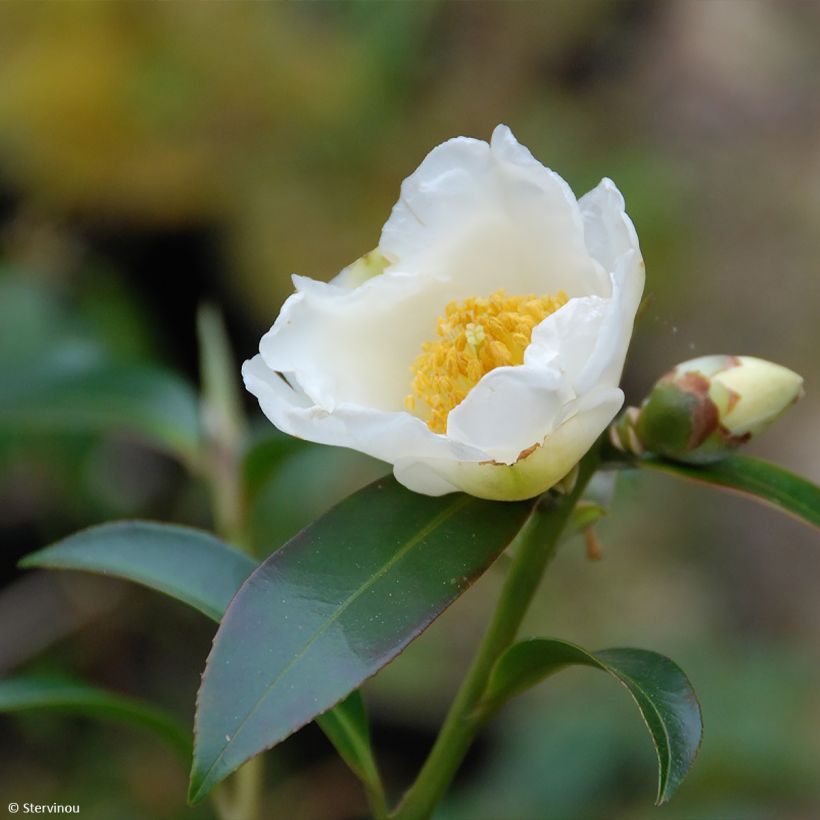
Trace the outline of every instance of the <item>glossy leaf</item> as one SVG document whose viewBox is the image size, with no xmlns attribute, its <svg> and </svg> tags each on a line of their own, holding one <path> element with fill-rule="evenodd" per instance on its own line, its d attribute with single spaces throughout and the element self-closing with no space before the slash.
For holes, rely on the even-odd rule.
<svg viewBox="0 0 820 820">
<path fill-rule="evenodd" d="M 20 562 L 20 566 L 78 570 L 116 576 L 142 584 L 190 605 L 218 622 L 231 598 L 256 565 L 250 557 L 230 547 L 213 535 L 196 529 L 175 525 L 143 521 L 124 521 L 104 524 L 78 532 L 51 546 L 28 555 Z"/>
<path fill-rule="evenodd" d="M 225 614 L 209 657 L 198 699 L 194 761 L 190 797 L 195 802 L 247 759 L 277 743 L 339 701 L 396 656 L 412 640 L 485 570 L 521 528 L 535 503 L 492 503 L 459 494 L 434 499 L 408 491 L 391 478 L 379 480 L 347 499 L 288 542 L 257 569 L 238 592 Z"/>
<path fill-rule="evenodd" d="M 713 464 L 698 466 L 684 464 L 654 457 L 637 458 L 634 463 L 641 468 L 661 471 L 679 477 L 707 484 L 750 497 L 770 505 L 816 527 L 820 527 L 820 487 L 810 481 L 771 463 L 748 456 L 733 455 Z"/>
<path fill-rule="evenodd" d="M 89 571 L 123 578 L 164 593 L 197 609 L 218 623 L 231 598 L 256 565 L 252 559 L 206 532 L 181 526 L 141 521 L 130 521 L 105 524 L 79 532 L 49 547 L 26 556 L 19 564 L 24 567 Z M 343 711 L 337 716 L 334 709 L 316 720 L 354 772 L 372 784 L 378 783 L 378 776 L 370 747 L 363 702 L 357 692 L 338 708 Z"/>
<path fill-rule="evenodd" d="M 0 380 L 0 429 L 12 431 L 38 431 L 127 432 L 141 436 L 150 443 L 189 462 L 195 461 L 199 440 L 199 421 L 198 400 L 191 386 L 171 372 L 151 367 L 104 362 L 94 352 L 79 348 L 65 348 L 20 367 L 4 368 Z"/>
<path fill-rule="evenodd" d="M 659 764 L 658 804 L 667 801 L 680 784 L 695 760 L 701 740 L 702 724 L 700 707 L 693 688 L 682 670 L 668 658 L 648 650 L 621 648 L 590 652 L 570 643 L 552 639 L 532 639 L 515 644 L 500 658 L 493 671 L 481 709 L 490 714 L 510 698 L 571 664 L 589 666 L 607 672 L 626 687 L 639 709 L 654 742 Z"/>
<path fill-rule="evenodd" d="M 31 675 L 0 679 L 0 712 L 50 709 L 81 714 L 97 718 L 105 718 L 131 724 L 151 730 L 170 745 L 186 762 L 191 756 L 191 744 L 188 731 L 174 718 L 158 708 L 134 699 L 93 687 L 78 681 L 62 678 Z"/>
</svg>

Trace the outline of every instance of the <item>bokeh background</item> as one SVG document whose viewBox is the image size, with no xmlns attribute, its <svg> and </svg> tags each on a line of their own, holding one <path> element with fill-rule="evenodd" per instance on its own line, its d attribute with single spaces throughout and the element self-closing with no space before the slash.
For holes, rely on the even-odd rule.
<svg viewBox="0 0 820 820">
<path fill-rule="evenodd" d="M 623 385 L 634 404 L 665 368 L 695 355 L 717 352 L 756 354 L 784 363 L 806 376 L 807 397 L 749 450 L 820 479 L 818 353 L 820 293 L 820 3 L 795 0 L 674 0 L 634 2 L 550 2 L 240 3 L 5 3 L 0 16 L 0 382 L 20 383 L 59 352 L 79 347 L 116 364 L 151 363 L 197 380 L 196 306 L 207 299 L 224 311 L 238 363 L 251 355 L 289 291 L 292 272 L 326 279 L 374 245 L 402 181 L 433 145 L 459 133 L 486 138 L 500 121 L 582 194 L 606 174 L 620 186 L 641 239 L 652 301 L 635 334 Z M 815 534 L 773 511 L 656 475 L 621 475 L 612 513 L 598 529 L 605 559 L 589 563 L 581 541 L 567 543 L 549 574 L 524 631 L 566 638 L 588 646 L 637 645 L 667 653 L 687 670 L 702 698 L 706 740 L 694 771 L 670 805 L 653 809 L 654 765 L 650 743 L 625 692 L 589 670 L 568 671 L 512 704 L 481 738 L 439 815 L 444 820 L 590 820 L 601 818 L 796 820 L 820 815 L 820 554 Z M 188 721 L 213 627 L 182 606 L 122 583 L 76 575 L 24 574 L 15 568 L 21 555 L 88 524 L 119 517 L 149 517 L 209 526 L 208 493 L 182 467 L 124 430 L 27 429 L 2 421 L 0 428 L 0 670 L 61 670 L 124 693 L 159 701 Z M 85 819 L 211 818 L 210 807 L 185 808 L 186 771 L 152 737 L 131 729 L 53 714 L 0 717 L 0 812 L 8 800 L 80 803 Z M 493 569 L 404 654 L 365 687 L 378 752 L 393 793 L 408 783 L 426 751 L 493 604 L 502 573 Z M 386 468 L 350 452 L 307 446 L 292 453 L 262 487 L 252 513 L 255 539 L 270 550 L 318 513 Z M 268 755 L 266 803 L 270 817 L 333 820 L 363 816 L 359 786 L 312 725 Z M 248 411 L 264 430 L 259 410 L 248 400 Z"/>
</svg>

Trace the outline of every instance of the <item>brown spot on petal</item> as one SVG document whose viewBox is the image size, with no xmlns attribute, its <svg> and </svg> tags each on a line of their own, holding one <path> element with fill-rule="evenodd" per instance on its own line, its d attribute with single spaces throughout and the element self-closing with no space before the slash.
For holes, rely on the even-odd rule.
<svg viewBox="0 0 820 820">
<path fill-rule="evenodd" d="M 518 463 L 526 458 L 542 446 L 542 443 L 537 443 L 529 447 L 519 453 L 514 463 Z M 499 462 L 495 460 L 488 460 L 479 462 L 480 465 L 490 465 L 506 467 L 511 466 L 503 462 Z"/>
<path fill-rule="evenodd" d="M 537 443 L 520 452 L 516 460 L 516 464 L 517 463 L 525 459 L 539 448 L 541 447 L 541 444 Z"/>
</svg>

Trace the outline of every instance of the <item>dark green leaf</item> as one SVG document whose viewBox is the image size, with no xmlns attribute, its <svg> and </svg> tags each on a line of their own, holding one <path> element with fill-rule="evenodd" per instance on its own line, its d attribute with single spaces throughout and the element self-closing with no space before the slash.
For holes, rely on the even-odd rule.
<svg viewBox="0 0 820 820">
<path fill-rule="evenodd" d="M 0 376 L 0 429 L 12 432 L 44 431 L 123 432 L 135 434 L 191 463 L 195 461 L 199 442 L 199 424 L 198 401 L 192 388 L 173 373 L 152 367 L 109 363 L 100 360 L 95 352 L 79 347 L 72 347 L 56 351 L 22 367 L 5 368 Z"/>
<path fill-rule="evenodd" d="M 20 562 L 20 566 L 80 570 L 116 576 L 145 585 L 190 605 L 218 622 L 228 603 L 240 585 L 256 566 L 253 560 L 206 532 L 182 526 L 141 521 L 127 521 L 104 524 L 81 531 L 51 546 L 27 556 Z"/>
<path fill-rule="evenodd" d="M 271 547 L 283 544 L 339 502 L 389 472 L 389 466 L 352 450 L 300 442 L 298 448 L 293 448 L 274 465 L 268 461 L 270 471 L 263 481 L 254 488 L 249 487 L 246 495 L 248 502 L 248 529 L 256 554 L 267 556 L 271 551 Z M 292 487 L 299 487 L 299 493 L 292 492 Z"/>
<path fill-rule="evenodd" d="M 216 622 L 220 620 L 231 598 L 256 565 L 252 559 L 209 534 L 192 528 L 149 522 L 136 521 L 105 524 L 79 532 L 51 546 L 27 556 L 20 562 L 21 566 L 88 571 L 124 578 L 164 593 L 197 609 Z M 373 785 L 379 781 L 369 742 L 363 704 L 357 705 L 358 694 L 340 705 L 341 715 L 332 710 L 316 720 L 357 775 L 365 772 Z"/>
<path fill-rule="evenodd" d="M 634 463 L 641 468 L 661 471 L 679 477 L 715 486 L 719 488 L 751 497 L 775 507 L 809 524 L 820 527 L 820 489 L 817 485 L 774 464 L 748 456 L 734 455 L 709 465 L 695 466 L 653 457 L 637 458 Z"/>
<path fill-rule="evenodd" d="M 624 685 L 632 696 L 644 719 L 656 749 L 659 765 L 658 803 L 664 803 L 678 787 L 692 765 L 699 749 L 702 732 L 701 710 L 694 691 L 682 670 L 668 658 L 650 651 L 638 649 L 613 649 L 590 652 L 570 643 L 552 639 L 532 639 L 515 644 L 500 658 L 493 671 L 481 709 L 489 713 L 500 707 L 508 699 L 570 665 L 585 665 L 607 672 Z"/>
<path fill-rule="evenodd" d="M 530 513 L 534 502 L 492 503 L 461 495 L 432 498 L 407 491 L 391 478 L 379 480 L 344 501 L 283 546 L 253 573 L 230 604 L 216 637 L 199 692 L 191 799 L 196 801 L 244 761 L 281 740 L 338 702 L 391 660 L 480 575 L 514 537 Z"/>
<path fill-rule="evenodd" d="M 243 456 L 243 479 L 248 496 L 252 498 L 260 488 L 277 470 L 288 457 L 311 446 L 302 440 L 279 433 L 276 429 L 272 427 L 272 433 L 261 436 L 249 444 Z"/>
<path fill-rule="evenodd" d="M 362 780 L 368 782 L 378 781 L 379 777 L 376 771 L 370 744 L 369 726 L 363 700 L 359 691 L 354 691 L 333 709 L 320 716 L 319 720 L 321 727 L 350 768 Z"/>
<path fill-rule="evenodd" d="M 0 712 L 51 709 L 110 719 L 150 729 L 167 742 L 187 761 L 191 758 L 191 744 L 188 731 L 174 718 L 158 708 L 140 701 L 90 686 L 78 681 L 62 678 L 38 676 L 19 676 L 0 680 Z"/>
</svg>

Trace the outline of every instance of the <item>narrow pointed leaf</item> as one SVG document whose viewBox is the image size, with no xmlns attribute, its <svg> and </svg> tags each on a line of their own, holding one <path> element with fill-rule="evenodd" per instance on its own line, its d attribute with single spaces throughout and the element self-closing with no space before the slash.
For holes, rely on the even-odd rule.
<svg viewBox="0 0 820 820">
<path fill-rule="evenodd" d="M 66 678 L 25 675 L 0 680 L 0 712 L 15 712 L 48 709 L 81 714 L 91 717 L 109 719 L 134 725 L 150 730 L 166 742 L 187 762 L 191 756 L 191 744 L 188 733 L 178 720 L 152 705 Z"/>
<path fill-rule="evenodd" d="M 657 754 L 659 766 L 658 803 L 666 802 L 680 784 L 695 760 L 701 740 L 702 722 L 700 706 L 692 686 L 680 668 L 668 658 L 648 650 L 621 648 L 590 652 L 570 643 L 552 639 L 532 639 L 515 644 L 500 658 L 493 671 L 481 709 L 490 714 L 512 697 L 566 667 L 573 665 L 589 666 L 607 672 L 626 687 L 639 709 L 649 731 Z"/>
<path fill-rule="evenodd" d="M 0 429 L 11 431 L 132 433 L 190 463 L 196 459 L 200 433 L 198 400 L 192 387 L 172 372 L 153 367 L 107 363 L 80 351 L 62 351 L 21 368 L 4 369 L 0 383 Z"/>
<path fill-rule="evenodd" d="M 318 717 L 317 721 L 340 755 L 355 774 L 364 782 L 377 783 L 380 778 L 377 772 L 371 749 L 369 727 L 363 698 L 358 691 L 354 691 L 333 709 Z"/>
<path fill-rule="evenodd" d="M 252 574 L 230 604 L 214 641 L 198 698 L 194 760 L 190 797 L 195 802 L 250 757 L 275 744 L 341 700 L 392 659 L 478 577 L 512 540 L 530 513 L 534 502 L 493 503 L 458 494 L 434 499 L 411 492 L 390 478 L 379 480 L 345 500 L 284 545 Z"/>
<path fill-rule="evenodd" d="M 88 571 L 127 579 L 168 595 L 195 608 L 218 623 L 229 602 L 241 584 L 257 565 L 255 561 L 208 533 L 188 527 L 144 521 L 127 521 L 104 524 L 81 531 L 51 546 L 26 556 L 19 564 L 24 567 Z M 317 722 L 354 772 L 374 787 L 378 787 L 379 778 L 369 741 L 363 703 L 356 693 L 338 707 L 343 711 L 337 716 L 334 709 L 318 718 Z"/>
<path fill-rule="evenodd" d="M 654 457 L 637 458 L 634 463 L 641 468 L 661 471 L 682 478 L 715 486 L 728 491 L 748 496 L 761 501 L 816 527 L 820 527 L 820 487 L 808 480 L 769 462 L 748 456 L 732 455 L 716 463 L 699 466 L 689 465 Z"/>
<path fill-rule="evenodd" d="M 197 529 L 164 523 L 141 521 L 126 521 L 103 524 L 78 532 L 51 546 L 28 555 L 19 563 L 23 567 L 81 570 L 124 578 L 164 593 L 197 609 L 213 620 L 219 621 L 231 598 L 256 565 L 250 557 L 232 548 L 214 536 Z"/>
</svg>

